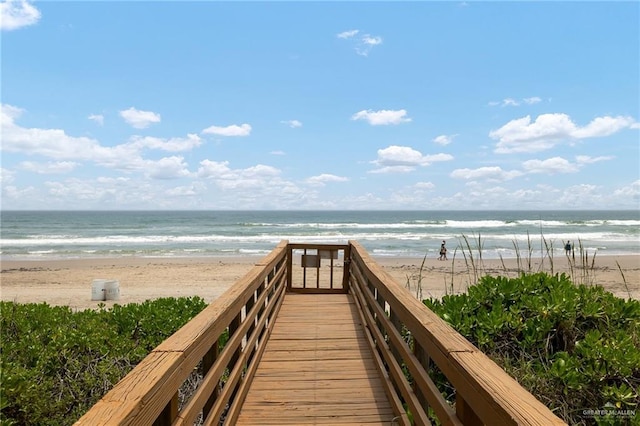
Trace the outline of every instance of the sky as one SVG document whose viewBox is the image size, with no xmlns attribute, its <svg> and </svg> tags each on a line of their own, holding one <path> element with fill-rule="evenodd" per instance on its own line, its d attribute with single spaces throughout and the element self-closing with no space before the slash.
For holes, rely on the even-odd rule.
<svg viewBox="0 0 640 426">
<path fill-rule="evenodd" d="M 0 3 L 1 51 L 1 208 L 7 210 L 181 210 L 262 210 L 467 210 L 640 209 L 640 2 L 244 2 L 88 1 L 76 2 L 4 0 Z"/>
</svg>

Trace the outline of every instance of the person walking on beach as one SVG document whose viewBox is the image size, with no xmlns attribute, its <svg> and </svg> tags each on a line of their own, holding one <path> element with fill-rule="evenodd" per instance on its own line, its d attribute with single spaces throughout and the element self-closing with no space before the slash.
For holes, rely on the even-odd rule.
<svg viewBox="0 0 640 426">
<path fill-rule="evenodd" d="M 565 245 L 565 249 L 566 255 L 568 258 L 572 257 L 575 261 L 575 253 L 573 250 L 574 248 L 569 239 Z"/>
<path fill-rule="evenodd" d="M 446 257 L 447 249 L 445 245 L 445 240 L 443 240 L 440 249 L 440 256 L 438 260 L 447 260 L 447 255 Z"/>
<path fill-rule="evenodd" d="M 572 246 L 570 242 L 571 241 L 567 241 L 565 245 L 565 251 L 567 256 L 569 256 L 571 252 Z"/>
</svg>

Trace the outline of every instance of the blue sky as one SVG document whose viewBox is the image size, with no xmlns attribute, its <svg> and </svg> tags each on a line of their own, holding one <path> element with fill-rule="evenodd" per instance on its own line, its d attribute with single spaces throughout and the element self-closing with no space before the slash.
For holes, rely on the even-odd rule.
<svg viewBox="0 0 640 426">
<path fill-rule="evenodd" d="M 640 2 L 53 2 L 1 1 L 1 63 L 2 209 L 636 209 L 640 208 Z"/>
</svg>

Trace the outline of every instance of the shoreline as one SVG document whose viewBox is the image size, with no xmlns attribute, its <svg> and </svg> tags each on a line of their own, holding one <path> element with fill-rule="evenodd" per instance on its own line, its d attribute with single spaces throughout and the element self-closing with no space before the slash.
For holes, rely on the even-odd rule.
<svg viewBox="0 0 640 426">
<path fill-rule="evenodd" d="M 200 296 L 208 303 L 212 302 L 244 275 L 264 256 L 256 255 L 188 257 L 122 257 L 37 260 L 0 260 L 0 300 L 22 303 L 40 302 L 77 309 L 96 308 L 101 303 L 108 307 L 117 304 L 137 303 L 154 298 Z M 484 259 L 481 265 L 475 258 L 477 275 L 462 257 L 441 262 L 436 258 L 371 256 L 398 284 L 408 289 L 415 295 L 419 294 L 418 284 L 420 280 L 422 298 L 439 298 L 448 293 L 464 293 L 477 276 L 494 275 L 518 276 L 520 271 L 539 272 L 551 272 L 551 260 L 538 258 L 524 259 L 505 259 Z M 575 284 L 600 285 L 618 297 L 640 299 L 640 255 L 626 255 L 596 256 L 594 265 L 582 268 L 579 257 L 573 263 L 563 254 L 553 258 L 553 273 L 567 273 Z M 119 281 L 120 301 L 91 301 L 91 288 L 93 279 L 111 279 Z"/>
</svg>

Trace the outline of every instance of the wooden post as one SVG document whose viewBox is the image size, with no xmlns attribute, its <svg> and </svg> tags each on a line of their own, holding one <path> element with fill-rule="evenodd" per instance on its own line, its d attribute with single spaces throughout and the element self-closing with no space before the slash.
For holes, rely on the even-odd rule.
<svg viewBox="0 0 640 426">
<path fill-rule="evenodd" d="M 217 340 L 203 358 L 202 362 L 203 376 L 206 376 L 207 372 L 211 369 L 217 358 L 219 353 L 219 340 Z M 203 410 L 203 418 L 207 418 L 218 396 L 219 390 L 219 383 L 216 384 L 208 400 L 204 405 Z"/>
<path fill-rule="evenodd" d="M 396 313 L 395 310 L 391 309 L 390 314 L 390 320 L 394 327 L 402 337 L 402 331 L 403 325 L 400 319 Z M 391 345 L 391 351 L 393 355 L 397 362 L 401 365 L 402 361 L 401 356 L 399 352 L 395 347 L 396 346 Z M 384 309 L 384 306 L 381 307 Z"/>
<path fill-rule="evenodd" d="M 348 292 L 349 288 L 350 273 L 351 261 L 351 245 L 349 245 L 344 249 L 343 262 L 343 276 L 342 285 L 344 292 Z"/>
<path fill-rule="evenodd" d="M 481 426 L 484 424 L 481 420 L 473 410 L 458 392 L 456 395 L 456 413 L 459 420 L 466 426 Z"/>
<path fill-rule="evenodd" d="M 262 295 L 266 290 L 273 279 L 275 273 L 275 269 L 270 271 L 266 278 L 264 283 L 259 287 L 257 288 L 256 293 L 256 300 L 259 300 Z M 264 311 L 265 307 L 269 300 L 268 296 L 263 303 L 259 308 L 257 315 L 257 319 L 261 317 Z M 262 334 L 263 330 L 261 330 L 260 335 Z"/>
<path fill-rule="evenodd" d="M 422 346 L 417 341 L 414 337 L 412 337 L 413 345 L 413 352 L 420 364 L 424 369 L 428 377 L 429 374 L 430 364 L 431 361 L 429 356 Z M 413 389 L 424 411 L 428 414 L 429 405 L 420 389 L 414 380 L 413 385 Z"/>
<path fill-rule="evenodd" d="M 303 288 L 306 288 L 306 265 L 302 265 L 303 267 Z M 305 247 L 304 251 L 303 258 L 306 258 L 307 253 L 307 249 Z"/>
<path fill-rule="evenodd" d="M 246 314 L 248 314 L 255 304 L 257 297 L 256 292 L 260 290 L 264 285 L 263 283 L 261 286 L 256 289 L 256 290 L 247 301 L 246 306 L 245 304 Z M 255 329 L 256 319 L 253 319 L 252 323 L 247 330 L 246 336 L 251 336 Z M 255 347 L 253 348 L 245 348 L 249 353 L 247 360 L 247 364 L 250 362 L 255 352 Z"/>
<path fill-rule="evenodd" d="M 242 320 L 242 314 L 240 311 L 235 318 L 231 322 L 229 326 L 229 339 L 231 339 L 235 334 L 240 327 Z M 229 362 L 228 367 L 230 371 L 233 369 L 241 353 L 242 349 L 243 348 L 239 347 L 234 353 Z"/>
<path fill-rule="evenodd" d="M 292 286 L 292 278 L 293 256 L 293 251 L 290 245 L 288 245 L 287 248 L 287 281 L 287 290 L 291 292 Z"/>
<path fill-rule="evenodd" d="M 333 255 L 334 251 L 330 251 L 330 289 L 333 289 L 333 276 L 334 262 Z"/>
<path fill-rule="evenodd" d="M 380 291 L 376 288 L 375 291 L 375 297 L 377 304 L 381 307 L 382 311 L 386 311 L 385 306 L 386 303 L 383 296 Z M 374 314 L 376 318 L 376 323 L 378 328 L 386 339 L 387 335 L 381 319 L 378 315 L 374 313 Z"/>
<path fill-rule="evenodd" d="M 178 415 L 178 395 L 177 391 L 167 404 L 154 423 L 154 426 L 170 426 L 177 417 Z"/>
<path fill-rule="evenodd" d="M 316 288 L 319 289 L 320 287 L 320 270 L 321 258 L 319 250 L 317 250 L 317 254 L 316 275 Z"/>
</svg>

